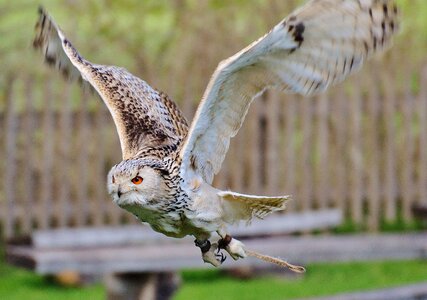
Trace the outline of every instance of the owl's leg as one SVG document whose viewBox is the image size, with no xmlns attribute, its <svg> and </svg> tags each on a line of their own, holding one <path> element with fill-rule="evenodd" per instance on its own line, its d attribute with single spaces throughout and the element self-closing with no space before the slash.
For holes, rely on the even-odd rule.
<svg viewBox="0 0 427 300">
<path fill-rule="evenodd" d="M 202 254 L 202 258 L 204 262 L 209 263 L 216 267 L 220 266 L 224 261 L 225 260 L 225 256 L 221 253 L 215 252 L 218 248 L 218 244 L 217 243 L 211 244 L 209 240 L 207 239 L 200 239 L 196 238 L 195 243 L 195 245 L 201 249 Z"/>
<path fill-rule="evenodd" d="M 244 247 L 245 247 L 243 243 L 236 239 L 231 237 L 224 229 L 221 229 L 216 232 L 220 235 L 221 239 L 218 242 L 218 248 L 221 249 L 225 249 L 231 256 L 234 260 L 236 260 L 240 258 L 244 258 L 247 256 L 245 252 Z"/>
</svg>

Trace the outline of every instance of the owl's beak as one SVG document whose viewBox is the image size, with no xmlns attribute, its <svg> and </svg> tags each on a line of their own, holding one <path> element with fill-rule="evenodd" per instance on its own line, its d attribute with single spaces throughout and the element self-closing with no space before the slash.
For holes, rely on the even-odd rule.
<svg viewBox="0 0 427 300">
<path fill-rule="evenodd" d="M 117 192 L 118 199 L 119 198 L 120 198 L 122 194 L 120 187 Z"/>
</svg>

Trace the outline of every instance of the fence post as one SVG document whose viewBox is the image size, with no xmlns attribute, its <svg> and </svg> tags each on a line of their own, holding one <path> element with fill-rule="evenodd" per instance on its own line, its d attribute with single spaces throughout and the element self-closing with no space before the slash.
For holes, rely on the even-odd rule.
<svg viewBox="0 0 427 300">
<path fill-rule="evenodd" d="M 13 90 L 16 78 L 10 77 L 6 79 L 6 85 L 4 94 L 6 105 L 5 113 L 6 112 L 4 128 L 5 134 L 5 147 L 6 151 L 4 179 L 5 203 L 3 211 L 4 229 L 4 233 L 5 237 L 11 237 L 14 232 L 15 210 L 15 203 L 16 199 L 15 194 L 16 166 L 16 157 L 17 123 L 14 96 L 14 92 Z"/>
</svg>

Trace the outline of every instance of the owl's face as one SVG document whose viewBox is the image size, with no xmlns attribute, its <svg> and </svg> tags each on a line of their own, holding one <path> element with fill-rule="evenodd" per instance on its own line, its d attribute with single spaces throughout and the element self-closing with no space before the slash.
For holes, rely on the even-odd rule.
<svg viewBox="0 0 427 300">
<path fill-rule="evenodd" d="M 114 202 L 120 206 L 137 205 L 141 206 L 164 199 L 169 194 L 170 190 L 166 184 L 164 176 L 165 170 L 161 169 L 151 161 L 137 159 L 123 161 L 111 169 L 108 175 L 108 192 L 112 197 Z"/>
</svg>

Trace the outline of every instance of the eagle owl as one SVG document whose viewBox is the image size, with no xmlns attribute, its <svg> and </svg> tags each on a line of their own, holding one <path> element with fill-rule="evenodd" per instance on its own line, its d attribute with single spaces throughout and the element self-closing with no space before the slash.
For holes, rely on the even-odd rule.
<svg viewBox="0 0 427 300">
<path fill-rule="evenodd" d="M 228 234 L 227 225 L 243 220 L 248 221 L 255 217 L 262 218 L 275 211 L 284 209 L 287 196 L 270 197 L 248 195 L 219 190 L 211 185 L 214 175 L 218 173 L 229 146 L 230 139 L 236 135 L 254 98 L 268 88 L 275 88 L 285 92 L 312 95 L 325 91 L 329 86 L 340 82 L 350 74 L 359 69 L 368 57 L 388 47 L 398 26 L 396 5 L 390 0 L 313 0 L 292 13 L 258 40 L 219 64 L 210 81 L 190 127 L 175 103 L 165 94 L 155 89 L 123 68 L 94 64 L 83 58 L 48 14 L 41 8 L 33 47 L 41 50 L 47 63 L 60 71 L 69 78 L 81 78 L 82 82 L 94 88 L 110 111 L 119 134 L 123 160 L 112 168 L 108 175 L 108 192 L 117 205 L 133 214 L 140 220 L 149 224 L 154 230 L 176 239 L 190 234 L 196 238 L 195 243 L 201 250 L 203 260 L 216 266 L 223 262 L 225 254 L 219 251 L 224 248 L 234 259 L 244 258 L 249 252 L 242 243 Z M 213 232 L 219 233 L 220 241 L 211 244 L 209 240 Z"/>
</svg>

